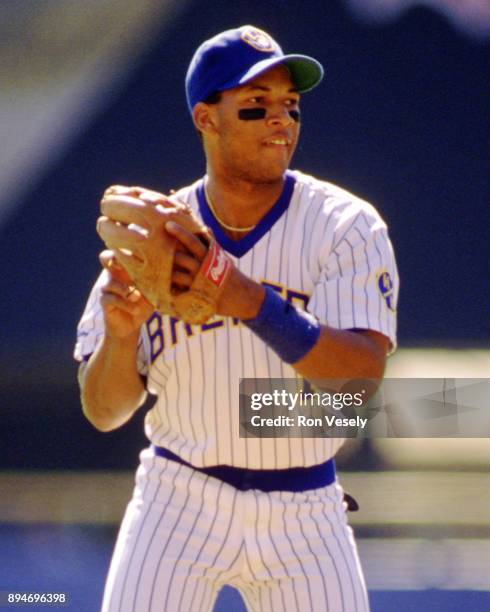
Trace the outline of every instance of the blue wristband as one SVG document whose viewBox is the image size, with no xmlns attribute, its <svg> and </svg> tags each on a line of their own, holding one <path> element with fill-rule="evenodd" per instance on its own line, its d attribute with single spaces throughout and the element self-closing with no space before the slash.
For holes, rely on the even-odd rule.
<svg viewBox="0 0 490 612">
<path fill-rule="evenodd" d="M 265 287 L 266 295 L 258 315 L 253 319 L 243 320 L 244 324 L 266 343 L 269 347 L 273 349 L 284 362 L 291 364 L 298 361 L 309 352 L 316 343 L 320 334 L 320 324 L 311 314 L 297 309 L 291 304 L 282 299 L 273 289 Z"/>
</svg>

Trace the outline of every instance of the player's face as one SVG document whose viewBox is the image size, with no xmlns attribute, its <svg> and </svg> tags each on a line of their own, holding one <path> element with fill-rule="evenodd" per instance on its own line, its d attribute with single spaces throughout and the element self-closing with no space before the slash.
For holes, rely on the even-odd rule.
<svg viewBox="0 0 490 612">
<path fill-rule="evenodd" d="M 293 86 L 289 73 L 284 66 L 280 65 L 275 67 L 243 86 L 223 92 L 221 100 L 214 108 L 216 123 L 215 143 L 213 161 L 216 169 L 231 177 L 250 181 L 267 183 L 274 182 L 282 178 L 289 164 L 297 144 L 299 133 L 299 94 Z M 261 112 L 264 117 L 251 119 L 242 117 L 259 116 Z M 255 113 L 247 109 L 256 109 Z"/>
</svg>

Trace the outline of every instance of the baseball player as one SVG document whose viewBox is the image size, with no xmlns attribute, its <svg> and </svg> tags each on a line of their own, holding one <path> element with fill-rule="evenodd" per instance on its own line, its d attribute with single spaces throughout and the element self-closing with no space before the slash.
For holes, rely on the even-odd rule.
<svg viewBox="0 0 490 612">
<path fill-rule="evenodd" d="M 99 430 L 108 431 L 125 423 L 142 404 L 148 391 L 158 399 L 146 416 L 145 431 L 150 445 L 141 452 L 133 497 L 126 510 L 108 574 L 102 608 L 106 612 L 211 611 L 221 586 L 228 584 L 239 589 L 248 610 L 364 612 L 369 608 L 366 588 L 333 459 L 344 440 L 333 438 L 284 437 L 280 438 L 240 437 L 238 403 L 240 378 L 381 379 L 387 354 L 396 346 L 397 269 L 386 226 L 374 207 L 335 185 L 288 168 L 298 140 L 301 122 L 300 95 L 318 85 L 324 73 L 318 61 L 303 55 L 286 55 L 268 34 L 250 25 L 218 34 L 198 47 L 186 75 L 188 109 L 201 138 L 207 163 L 206 176 L 168 196 L 132 187 L 114 187 L 104 194 L 97 229 L 109 249 L 100 257 L 104 268 L 91 293 L 79 326 L 75 356 L 81 363 L 79 376 L 84 414 Z M 171 273 L 172 296 L 199 296 L 191 314 L 177 299 L 157 308 L 167 247 L 158 246 L 164 234 L 176 246 Z M 183 203 L 208 232 L 206 240 L 185 226 L 172 202 Z M 212 310 L 205 323 L 193 322 L 204 307 Z M 146 266 L 145 278 L 138 279 L 138 270 Z"/>
</svg>

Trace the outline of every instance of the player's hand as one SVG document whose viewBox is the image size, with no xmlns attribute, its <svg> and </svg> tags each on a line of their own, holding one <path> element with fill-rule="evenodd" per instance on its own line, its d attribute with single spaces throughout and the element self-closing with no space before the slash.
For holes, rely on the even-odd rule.
<svg viewBox="0 0 490 612">
<path fill-rule="evenodd" d="M 153 312 L 154 308 L 134 285 L 128 274 L 117 261 L 112 251 L 106 250 L 100 254 L 99 258 L 102 265 L 107 271 L 109 277 L 107 282 L 102 288 L 101 304 L 103 309 L 106 335 L 110 337 L 122 339 L 139 333 L 140 328 Z"/>
<path fill-rule="evenodd" d="M 224 289 L 217 305 L 217 314 L 224 316 L 230 316 L 242 319 L 250 319 L 256 316 L 264 299 L 265 291 L 263 287 L 242 273 L 236 266 L 232 264 Z M 179 268 L 174 268 L 172 278 L 173 284 L 184 290 L 191 286 L 207 253 L 207 249 L 196 236 L 174 221 L 170 221 L 165 226 L 166 231 L 179 241 L 184 248 L 186 252 L 176 252 L 175 262 Z"/>
<path fill-rule="evenodd" d="M 207 253 L 207 248 L 197 236 L 186 229 L 181 225 L 174 221 L 168 221 L 165 226 L 165 230 L 178 240 L 177 244 L 172 272 L 172 287 L 178 291 L 186 290 L 190 288 L 196 276 Z"/>
</svg>

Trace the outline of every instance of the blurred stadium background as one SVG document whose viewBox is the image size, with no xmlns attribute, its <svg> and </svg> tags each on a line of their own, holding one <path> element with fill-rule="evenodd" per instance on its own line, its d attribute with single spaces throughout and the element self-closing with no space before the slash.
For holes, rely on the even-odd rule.
<svg viewBox="0 0 490 612">
<path fill-rule="evenodd" d="M 89 289 L 98 272 L 99 242 L 94 231 L 100 194 L 109 183 L 141 184 L 164 191 L 188 182 L 203 173 L 203 158 L 184 104 L 183 76 L 196 44 L 222 29 L 250 22 L 272 32 L 287 50 L 305 52 L 319 58 L 327 68 L 324 84 L 303 102 L 303 136 L 293 165 L 344 186 L 375 203 L 390 226 L 402 280 L 399 314 L 399 349 L 389 362 L 388 377 L 489 378 L 490 367 L 488 197 L 490 192 L 489 117 L 490 3 L 486 0 L 211 0 L 3 0 L 0 4 L 0 258 L 2 269 L 0 372 L 2 440 L 0 447 L 0 590 L 62 591 L 72 598 L 68 608 L 80 612 L 97 611 L 118 523 L 132 486 L 132 475 L 143 444 L 142 413 L 120 431 L 99 435 L 81 417 L 72 351 L 75 328 Z M 490 442 L 485 439 L 391 439 L 350 443 L 338 461 L 344 486 L 360 501 L 361 510 L 350 518 L 358 539 L 374 612 L 490 610 Z M 219 599 L 218 610 L 243 610 L 239 597 L 228 588 Z"/>
</svg>

